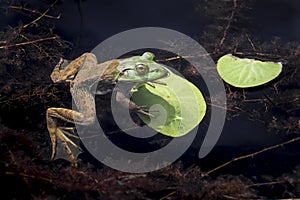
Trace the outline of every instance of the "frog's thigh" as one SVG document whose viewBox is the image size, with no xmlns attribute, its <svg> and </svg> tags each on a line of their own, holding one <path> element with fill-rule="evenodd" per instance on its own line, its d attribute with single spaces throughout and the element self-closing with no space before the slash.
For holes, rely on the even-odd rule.
<svg viewBox="0 0 300 200">
<path fill-rule="evenodd" d="M 65 121 L 72 122 L 76 124 L 80 124 L 85 125 L 91 124 L 94 120 L 94 118 L 92 115 L 88 116 L 84 115 L 84 114 L 70 109 L 62 108 L 49 108 L 47 111 L 47 116 L 49 116 L 64 120 Z"/>
<path fill-rule="evenodd" d="M 63 69 L 59 69 L 61 62 L 55 67 L 51 75 L 52 80 L 54 80 L 54 82 L 67 80 L 70 76 L 75 75 L 79 71 L 82 66 L 87 65 L 96 65 L 97 63 L 97 59 L 95 55 L 91 53 L 84 53 L 79 57 L 72 61 Z"/>
</svg>

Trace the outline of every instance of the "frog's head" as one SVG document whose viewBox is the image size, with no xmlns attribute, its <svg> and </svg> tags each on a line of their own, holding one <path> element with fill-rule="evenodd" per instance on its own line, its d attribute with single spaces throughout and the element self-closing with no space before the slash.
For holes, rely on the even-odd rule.
<svg viewBox="0 0 300 200">
<path fill-rule="evenodd" d="M 168 76 L 169 72 L 164 65 L 158 63 L 154 61 L 154 54 L 150 52 L 146 52 L 141 56 L 135 56 L 130 58 L 124 59 L 121 60 L 119 66 L 117 67 L 120 73 L 117 79 L 119 81 L 127 81 L 139 83 L 153 82 L 154 81 Z"/>
</svg>

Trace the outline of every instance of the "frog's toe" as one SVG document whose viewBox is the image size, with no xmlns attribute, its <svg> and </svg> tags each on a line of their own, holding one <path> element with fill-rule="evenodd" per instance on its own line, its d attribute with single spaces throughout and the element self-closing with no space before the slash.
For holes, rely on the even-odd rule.
<svg viewBox="0 0 300 200">
<path fill-rule="evenodd" d="M 75 127 L 59 127 L 64 134 L 65 135 L 72 138 L 80 140 L 78 139 L 80 139 L 79 136 L 76 135 L 75 131 Z"/>
<path fill-rule="evenodd" d="M 77 139 L 78 139 L 78 137 L 66 131 L 71 129 L 73 128 L 64 127 L 60 128 L 57 128 L 57 138 L 58 138 L 56 147 L 54 151 L 53 153 L 52 151 L 52 158 L 55 159 L 64 159 L 70 161 L 75 167 L 77 164 L 77 157 L 82 151 L 80 147 L 75 142 L 70 139 L 70 137 Z"/>
<path fill-rule="evenodd" d="M 149 111 L 148 109 L 142 108 L 145 106 L 139 106 L 139 109 L 138 107 L 137 112 L 146 116 L 154 118 L 155 116 L 149 112 L 153 112 L 151 111 L 153 110 Z"/>
</svg>

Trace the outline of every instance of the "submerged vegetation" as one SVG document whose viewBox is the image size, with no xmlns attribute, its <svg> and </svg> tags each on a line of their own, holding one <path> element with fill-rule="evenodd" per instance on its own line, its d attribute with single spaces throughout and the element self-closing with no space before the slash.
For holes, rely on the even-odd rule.
<svg viewBox="0 0 300 200">
<path fill-rule="evenodd" d="M 199 31 L 198 41 L 205 47 L 211 57 L 216 61 L 223 55 L 229 53 L 237 56 L 269 61 L 281 62 L 285 65 L 280 75 L 272 81 L 256 89 L 244 90 L 226 84 L 227 100 L 227 108 L 222 105 L 212 105 L 207 94 L 203 92 L 208 106 L 216 106 L 227 111 L 227 120 L 233 120 L 242 115 L 260 125 L 264 125 L 271 136 L 282 136 L 283 140 L 277 143 L 225 156 L 226 150 L 217 157 L 206 159 L 201 163 L 190 161 L 188 155 L 173 165 L 154 172 L 142 174 L 129 174 L 116 171 L 106 167 L 96 161 L 86 152 L 79 156 L 81 160 L 77 169 L 64 160 L 49 161 L 50 143 L 46 129 L 45 114 L 46 109 L 52 106 L 71 107 L 71 99 L 68 86 L 52 84 L 49 76 L 53 68 L 61 57 L 72 57 L 72 44 L 62 38 L 55 28 L 55 24 L 61 17 L 62 1 L 53 1 L 52 5 L 44 1 L 37 7 L 33 4 L 22 4 L 22 2 L 5 0 L 1 5 L 1 18 L 15 23 L 1 26 L 0 43 L 0 179 L 4 185 L 0 189 L 0 195 L 7 199 L 44 199 L 48 198 L 73 199 L 133 199 L 133 195 L 136 199 L 224 199 L 287 198 L 299 197 L 300 171 L 299 161 L 294 157 L 299 156 L 300 124 L 300 81 L 300 74 L 298 70 L 300 63 L 300 42 L 285 42 L 276 36 L 268 41 L 261 41 L 253 35 L 253 24 L 251 24 L 251 14 L 255 1 L 220 0 L 200 1 L 194 4 L 209 22 L 203 33 Z M 194 68 L 184 61 L 184 57 L 169 57 L 163 54 L 159 56 L 166 64 L 177 67 L 182 66 L 179 71 L 192 82 L 196 82 L 201 77 Z M 209 69 L 201 75 L 210 74 Z M 275 168 L 276 164 L 282 168 Z M 246 169 L 253 169 L 252 173 Z M 203 123 L 208 123 L 204 118 Z M 282 161 L 286 162 L 284 167 Z"/>
</svg>

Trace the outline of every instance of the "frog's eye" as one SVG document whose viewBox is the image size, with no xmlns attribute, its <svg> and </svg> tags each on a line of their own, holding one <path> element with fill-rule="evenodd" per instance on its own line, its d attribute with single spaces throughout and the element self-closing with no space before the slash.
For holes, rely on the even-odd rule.
<svg viewBox="0 0 300 200">
<path fill-rule="evenodd" d="M 137 64 L 135 67 L 137 74 L 142 75 L 146 75 L 144 74 L 148 73 L 149 69 L 147 65 L 141 64 Z"/>
<path fill-rule="evenodd" d="M 142 59 L 146 60 L 150 60 L 153 61 L 155 56 L 154 55 L 154 54 L 150 52 L 145 52 L 142 56 L 141 55 Z"/>
</svg>

